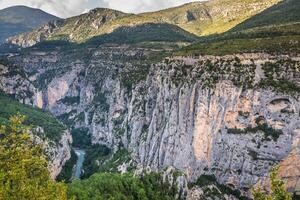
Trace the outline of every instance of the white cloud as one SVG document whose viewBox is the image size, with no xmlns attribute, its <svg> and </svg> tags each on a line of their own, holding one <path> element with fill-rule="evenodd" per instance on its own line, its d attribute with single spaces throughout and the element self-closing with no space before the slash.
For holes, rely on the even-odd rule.
<svg viewBox="0 0 300 200">
<path fill-rule="evenodd" d="M 102 0 L 105 2 L 109 5 L 109 7 L 117 10 L 121 10 L 125 12 L 129 12 L 138 13 L 143 12 L 154 11 L 176 6 L 186 3 L 191 2 L 198 1 L 196 0 Z"/>
<path fill-rule="evenodd" d="M 10 6 L 19 5 L 24 5 L 32 7 L 39 8 L 45 11 L 60 17 L 68 17 L 80 14 L 90 9 L 97 7 L 106 7 L 118 10 L 125 12 L 136 13 L 158 10 L 179 5 L 185 3 L 191 2 L 197 0 L 0 0 L 0 9 L 2 9 Z"/>
<path fill-rule="evenodd" d="M 16 5 L 23 5 L 31 7 L 38 8 L 55 15 L 62 17 L 67 17 L 81 13 L 85 8 L 81 6 L 88 3 L 88 0 L 0 0 L 0 8 L 3 8 Z"/>
</svg>

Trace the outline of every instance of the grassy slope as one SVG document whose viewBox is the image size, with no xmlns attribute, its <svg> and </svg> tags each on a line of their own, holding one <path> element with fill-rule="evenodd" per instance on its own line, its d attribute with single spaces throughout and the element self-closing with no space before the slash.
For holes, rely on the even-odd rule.
<svg viewBox="0 0 300 200">
<path fill-rule="evenodd" d="M 238 25 L 226 33 L 204 37 L 200 38 L 199 42 L 183 49 L 176 53 L 176 55 L 199 54 L 215 54 L 220 55 L 247 52 L 271 52 L 277 53 L 300 52 L 300 13 L 299 15 L 300 3 L 298 0 L 286 0 L 284 1 L 245 21 L 245 22 Z"/>
<path fill-rule="evenodd" d="M 281 0 L 210 0 L 212 1 L 190 3 L 185 5 L 156 12 L 145 13 L 136 15 L 123 13 L 118 11 L 107 9 L 97 9 L 89 13 L 67 19 L 62 27 L 56 29 L 49 39 L 52 40 L 69 40 L 82 43 L 94 37 L 110 33 L 121 27 L 130 27 L 144 24 L 155 23 L 166 23 L 178 26 L 179 27 L 186 31 L 199 36 L 204 35 L 208 35 L 216 33 L 222 33 L 234 27 L 238 24 L 244 21 L 280 1 Z M 94 25 L 98 23 L 98 29 Z M 39 34 L 34 32 L 33 36 Z"/>
<path fill-rule="evenodd" d="M 88 40 L 86 44 L 102 44 L 106 43 L 127 44 L 131 44 L 155 42 L 170 42 L 168 43 L 175 42 L 193 42 L 197 40 L 197 37 L 183 30 L 176 26 L 167 24 L 155 24 L 152 23 L 148 24 L 139 25 L 134 27 L 122 27 L 118 28 L 111 33 L 102 35 Z"/>
<path fill-rule="evenodd" d="M 241 53 L 265 52 L 268 53 L 300 53 L 300 48 L 299 44 L 300 40 L 300 35 L 286 35 L 284 36 L 279 36 L 259 38 L 228 39 L 224 40 L 216 41 L 200 42 L 184 48 L 172 54 L 178 56 L 206 54 L 211 55 L 225 55 Z"/>
<path fill-rule="evenodd" d="M 296 21 L 300 22 L 300 14 L 299 10 L 300 6 L 300 1 L 296 0 L 285 0 L 275 5 L 261 13 L 258 14 L 250 19 L 247 20 L 243 23 L 238 25 L 231 30 L 231 32 L 242 31 L 258 27 L 264 27 L 275 26 L 275 27 L 282 24 L 286 24 L 292 22 L 296 22 Z"/>
<path fill-rule="evenodd" d="M 73 41 L 81 41 L 86 40 L 95 36 L 98 35 L 96 26 L 101 30 L 105 29 L 106 25 L 107 24 L 108 24 L 112 21 L 118 18 L 121 18 L 128 15 L 128 14 L 118 11 L 109 9 L 105 9 L 99 8 L 100 9 L 95 9 L 91 11 L 88 13 L 73 17 L 66 19 L 64 25 L 56 31 L 53 35 L 51 39 L 54 40 L 61 39 L 65 39 Z"/>
<path fill-rule="evenodd" d="M 27 105 L 22 104 L 15 100 L 7 96 L 2 93 L 0 93 L 0 124 L 4 124 L 7 123 L 10 116 L 15 115 L 19 113 L 26 116 L 27 117 L 26 122 L 26 124 L 42 127 L 44 129 L 45 133 L 45 137 L 57 142 L 59 141 L 62 133 L 66 128 L 60 123 L 51 115 L 39 109 L 31 107 Z"/>
</svg>

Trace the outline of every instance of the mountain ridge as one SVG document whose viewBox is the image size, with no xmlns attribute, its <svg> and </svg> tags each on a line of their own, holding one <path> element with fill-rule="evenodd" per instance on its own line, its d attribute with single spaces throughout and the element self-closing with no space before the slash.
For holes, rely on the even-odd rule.
<svg viewBox="0 0 300 200">
<path fill-rule="evenodd" d="M 109 9 L 103 9 L 97 12 L 93 10 L 88 13 L 66 19 L 63 25 L 58 27 L 50 33 L 52 34 L 44 35 L 42 31 L 37 30 L 30 33 L 21 35 L 13 38 L 9 41 L 20 46 L 28 40 L 34 41 L 34 38 L 38 37 L 44 40 L 66 40 L 78 43 L 83 43 L 93 37 L 99 36 L 113 32 L 115 29 L 126 26 L 130 26 L 132 27 L 147 23 L 167 23 L 177 26 L 186 31 L 198 36 L 214 34 L 215 33 L 222 33 L 232 28 L 239 23 L 275 4 L 281 0 L 262 1 L 254 0 L 248 0 L 247 2 L 240 0 L 236 1 L 222 0 L 212 0 L 214 1 L 195 2 L 172 8 L 166 9 L 161 11 L 137 14 L 129 14 Z M 101 19 L 109 19 L 104 22 L 106 23 L 101 23 Z"/>
<path fill-rule="evenodd" d="M 73 147 L 86 149 L 86 158 L 83 164 L 81 178 L 84 179 L 98 172 L 143 174 L 145 170 L 163 173 L 164 178 L 170 177 L 184 199 L 190 200 L 201 199 L 251 199 L 251 192 L 262 180 L 262 186 L 267 186 L 268 173 L 275 166 L 279 166 L 279 177 L 286 181 L 286 187 L 292 193 L 300 190 L 300 116 L 300 56 L 299 51 L 300 31 L 298 18 L 294 17 L 280 24 L 272 25 L 272 21 L 279 20 L 287 15 L 281 9 L 286 10 L 287 4 L 267 1 L 249 0 L 238 1 L 228 0 L 215 0 L 210 2 L 219 6 L 209 9 L 200 7 L 207 4 L 190 4 L 172 9 L 141 15 L 128 14 L 108 9 L 98 9 L 73 18 L 49 23 L 38 29 L 42 34 L 32 32 L 21 40 L 25 46 L 28 39 L 33 46 L 7 56 L 8 61 L 19 67 L 25 75 L 25 79 L 11 67 L 5 65 L 0 73 L 0 90 L 13 95 L 19 100 L 50 112 L 61 122 L 70 128 L 74 141 Z M 200 28 L 207 31 L 208 35 L 199 37 L 183 29 L 180 24 L 193 26 L 202 24 Z M 183 55 L 166 57 L 164 52 L 177 53 L 175 44 L 180 42 L 192 45 L 182 49 Z M 229 16 L 224 18 L 212 17 L 212 11 L 222 13 L 217 16 Z M 287 14 L 296 17 L 297 11 L 296 7 Z M 256 15 L 261 22 L 267 20 L 267 26 L 257 23 Z M 72 171 L 73 165 L 65 165 L 65 171 Z M 270 11 L 275 10 L 277 15 L 268 18 Z M 193 10 L 194 5 L 200 5 L 199 9 Z M 235 10 L 239 11 L 237 15 L 230 14 Z M 294 2 L 299 0 L 287 0 L 283 2 Z M 250 12 L 241 13 L 251 7 Z M 81 189 L 79 193 L 85 193 L 86 189 Z M 220 29 L 214 28 L 221 24 Z M 19 38 L 14 39 L 17 44 Z"/>
<path fill-rule="evenodd" d="M 300 38 L 300 15 L 298 11 L 300 8 L 300 2 L 296 0 L 284 0 L 273 6 L 239 24 L 226 32 L 219 34 L 201 37 L 199 41 L 178 51 L 175 55 L 196 55 L 209 54 L 220 55 L 236 53 L 266 52 L 281 53 L 287 53 L 291 52 L 298 53 L 300 52 L 299 44 Z"/>
<path fill-rule="evenodd" d="M 56 20 L 61 19 L 55 16 L 38 9 L 25 6 L 14 6 L 6 8 L 0 10 L 0 43 L 3 42 L 9 37 L 22 33 L 30 31 L 37 28 L 43 24 L 49 21 L 54 20 Z"/>
</svg>

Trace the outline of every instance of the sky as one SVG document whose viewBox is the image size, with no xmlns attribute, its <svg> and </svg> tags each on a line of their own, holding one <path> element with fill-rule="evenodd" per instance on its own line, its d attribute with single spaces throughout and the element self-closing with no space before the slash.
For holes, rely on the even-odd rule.
<svg viewBox="0 0 300 200">
<path fill-rule="evenodd" d="M 197 1 L 198 0 L 0 0 L 0 9 L 16 5 L 23 5 L 27 6 L 41 9 L 56 16 L 60 17 L 65 18 L 81 14 L 91 9 L 98 7 L 102 7 L 114 9 L 129 13 L 138 13 L 159 10 L 180 5 L 185 3 Z"/>
</svg>

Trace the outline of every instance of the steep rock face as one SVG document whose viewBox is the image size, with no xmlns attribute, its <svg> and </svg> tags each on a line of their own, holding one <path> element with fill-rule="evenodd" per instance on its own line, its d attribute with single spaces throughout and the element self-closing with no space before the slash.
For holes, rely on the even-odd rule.
<svg viewBox="0 0 300 200">
<path fill-rule="evenodd" d="M 37 136 L 44 132 L 44 129 L 41 127 L 37 127 L 34 131 L 33 135 L 34 141 L 35 143 L 40 144 L 41 144 L 43 148 L 45 151 L 45 153 L 48 158 L 48 167 L 50 174 L 51 178 L 54 179 L 58 176 L 62 169 L 66 161 L 70 159 L 71 155 L 71 149 L 70 145 L 72 142 L 72 137 L 69 131 L 65 130 L 62 134 L 60 139 L 56 144 L 54 141 L 47 139 L 43 139 Z"/>
<path fill-rule="evenodd" d="M 27 104 L 34 104 L 31 100 L 32 96 L 34 95 L 35 89 L 35 88 L 30 81 L 30 80 L 27 79 L 26 75 L 22 69 L 18 67 L 13 66 L 9 67 L 5 65 L 1 64 L 0 65 L 0 77 L 1 75 L 0 84 L 0 88 L 3 92 L 7 94 L 16 96 L 16 98 L 23 102 Z"/>
<path fill-rule="evenodd" d="M 280 163 L 281 175 L 288 180 L 288 185 L 292 191 L 299 187 L 298 176 L 298 146 L 297 140 L 300 127 L 298 82 L 299 78 L 299 56 L 258 54 L 248 54 L 218 57 L 214 56 L 205 56 L 198 58 L 182 58 L 168 59 L 161 63 L 152 65 L 148 73 L 148 64 L 142 64 L 149 54 L 149 50 L 122 48 L 115 49 L 103 48 L 92 50 L 88 60 L 82 59 L 74 54 L 66 56 L 59 52 L 43 53 L 33 53 L 12 58 L 14 62 L 19 63 L 27 73 L 36 78 L 37 91 L 31 99 L 38 106 L 49 110 L 60 119 L 74 128 L 87 127 L 95 143 L 104 144 L 116 150 L 121 147 L 129 149 L 133 158 L 137 161 L 139 167 L 150 167 L 154 170 L 160 170 L 168 166 L 172 166 L 186 174 L 189 180 L 195 180 L 202 174 L 214 174 L 218 181 L 246 190 L 251 187 L 262 178 L 267 176 L 269 171 L 275 164 Z M 294 90 L 281 88 L 285 85 L 293 86 Z M 286 83 L 277 85 L 277 80 Z M 293 161 L 293 165 L 287 164 Z"/>
<path fill-rule="evenodd" d="M 299 146 L 300 148 L 299 141 L 299 129 L 298 129 L 296 130 L 295 131 L 295 136 L 293 140 L 292 150 L 287 157 L 282 160 L 279 164 L 279 175 L 283 180 L 287 181 L 287 185 L 286 186 L 289 192 L 294 192 L 296 187 L 298 192 L 299 190 L 300 181 L 299 178 L 300 176 L 299 171 L 300 167 L 299 156 Z M 255 185 L 260 186 L 262 186 L 266 191 L 270 191 L 269 177 L 264 177 Z"/>
<path fill-rule="evenodd" d="M 48 161 L 48 166 L 51 178 L 55 179 L 62 169 L 62 168 L 66 161 L 70 159 L 71 153 L 71 148 L 72 138 L 70 132 L 66 128 L 60 133 L 54 133 L 60 136 L 58 141 L 53 135 L 52 138 L 45 137 L 45 131 L 43 127 L 37 126 L 33 131 L 33 137 L 35 142 L 42 145 L 45 150 Z M 35 86 L 25 73 L 23 69 L 13 65 L 8 65 L 0 64 L 0 91 L 13 96 L 21 102 L 25 104 L 34 105 L 39 106 L 39 101 L 34 99 L 36 95 L 38 99 L 39 94 Z M 57 125 L 56 123 L 51 125 Z M 4 109 L 4 114 L 6 114 L 5 111 Z M 27 116 L 29 118 L 31 117 Z"/>
<path fill-rule="evenodd" d="M 160 71 L 156 69 L 154 75 L 149 79 L 150 83 L 147 102 L 152 102 L 152 108 L 146 109 L 146 117 L 149 121 L 149 130 L 145 141 L 140 140 L 138 145 L 132 140 L 131 145 L 142 163 L 158 168 L 171 165 L 178 169 L 183 170 L 192 180 L 202 174 L 215 174 L 220 182 L 234 185 L 240 188 L 248 188 L 268 173 L 269 169 L 274 165 L 287 157 L 293 148 L 293 142 L 297 136 L 299 125 L 299 99 L 287 95 L 279 94 L 269 90 L 255 89 L 244 89 L 240 86 L 235 86 L 232 81 L 224 80 L 217 83 L 213 89 L 201 89 L 203 81 L 189 82 L 194 79 L 193 75 L 189 76 L 185 81 L 181 81 L 178 86 L 173 85 L 171 79 L 173 71 L 169 69 Z M 266 135 L 266 129 L 260 126 L 261 122 L 272 129 L 273 134 L 280 134 L 276 139 Z M 190 74 L 198 74 L 197 65 L 193 66 Z M 256 60 L 254 64 L 258 66 L 267 60 Z M 292 182 L 297 175 L 297 171 L 295 174 L 289 177 Z M 242 60 L 247 64 L 249 60 Z M 249 130 L 247 131 L 235 131 L 233 130 Z"/>
<path fill-rule="evenodd" d="M 284 160 L 280 162 L 280 166 L 279 170 L 280 175 L 283 179 L 288 180 L 288 183 L 287 188 L 291 191 L 293 191 L 293 188 L 299 188 L 300 182 L 299 178 L 300 176 L 300 164 L 299 159 L 300 161 L 299 153 L 300 155 L 299 149 L 300 145 L 299 144 L 299 138 L 300 134 L 299 133 L 299 128 L 296 132 L 297 134 L 296 138 L 294 140 L 293 145 L 293 149 L 289 155 Z"/>
<path fill-rule="evenodd" d="M 58 176 L 67 160 L 69 160 L 71 156 L 71 149 L 70 145 L 72 142 L 72 137 L 69 131 L 65 131 L 62 135 L 60 140 L 58 144 L 51 145 L 46 147 L 46 154 L 49 156 L 50 160 L 48 161 L 49 165 L 48 166 L 50 173 L 51 178 L 54 179 Z"/>
</svg>

